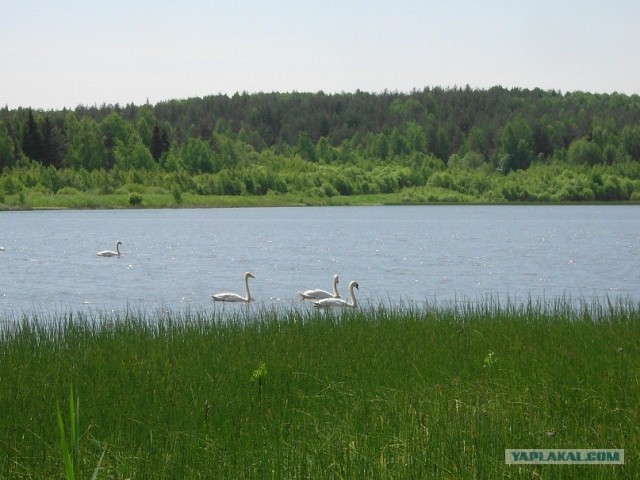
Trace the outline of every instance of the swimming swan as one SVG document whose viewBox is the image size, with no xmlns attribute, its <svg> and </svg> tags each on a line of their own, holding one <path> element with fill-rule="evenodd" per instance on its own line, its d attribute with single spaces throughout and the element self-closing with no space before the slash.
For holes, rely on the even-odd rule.
<svg viewBox="0 0 640 480">
<path fill-rule="evenodd" d="M 298 292 L 302 300 L 318 300 L 326 298 L 341 298 L 341 297 L 337 290 L 337 285 L 339 282 L 338 278 L 338 274 L 335 274 L 333 278 L 333 293 L 330 293 L 324 290 L 320 289 L 315 289 L 307 290 L 303 292 Z"/>
<path fill-rule="evenodd" d="M 98 256 L 107 257 L 120 257 L 121 255 L 120 248 L 118 248 L 122 245 L 122 241 L 118 241 L 116 244 L 116 251 L 105 250 L 97 253 Z"/>
<path fill-rule="evenodd" d="M 212 297 L 215 301 L 236 302 L 248 302 L 253 300 L 250 296 L 248 280 L 250 278 L 255 278 L 250 272 L 246 272 L 244 276 L 245 284 L 246 296 L 244 297 L 240 296 L 239 294 L 226 292 L 224 293 L 213 294 Z"/>
<path fill-rule="evenodd" d="M 316 308 L 337 307 L 347 307 L 356 308 L 358 304 L 354 295 L 354 288 L 359 289 L 359 284 L 355 281 L 350 281 L 349 287 L 350 301 L 347 301 L 341 298 L 327 298 L 315 301 L 312 302 Z"/>
</svg>

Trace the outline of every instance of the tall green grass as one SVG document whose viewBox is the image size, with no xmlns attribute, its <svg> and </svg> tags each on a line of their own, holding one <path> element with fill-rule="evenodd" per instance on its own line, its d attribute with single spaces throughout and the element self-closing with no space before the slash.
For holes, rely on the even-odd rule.
<svg viewBox="0 0 640 480">
<path fill-rule="evenodd" d="M 306 309 L 211 312 L 155 312 L 32 314 L 4 319 L 0 331 L 0 478 L 63 478 L 65 467 L 60 456 L 56 404 L 65 404 L 71 384 L 82 401 L 76 478 L 90 478 L 105 451 L 97 478 L 640 478 L 640 308 L 631 302 L 576 304 L 563 301 L 517 305 L 490 301 L 443 306 L 367 308 L 343 312 L 318 312 Z M 513 466 L 504 464 L 505 448 L 625 448 L 625 465 L 565 465 Z"/>
</svg>

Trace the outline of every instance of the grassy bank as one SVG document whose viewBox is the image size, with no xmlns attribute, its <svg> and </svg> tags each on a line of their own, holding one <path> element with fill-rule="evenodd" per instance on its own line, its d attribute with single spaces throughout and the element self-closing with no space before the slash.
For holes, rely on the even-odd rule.
<svg viewBox="0 0 640 480">
<path fill-rule="evenodd" d="M 395 203 L 397 195 L 380 195 L 375 198 L 354 198 L 348 197 L 326 198 L 308 198 L 298 195 L 240 196 L 211 196 L 188 194 L 182 194 L 179 202 L 170 194 L 149 194 L 139 195 L 139 200 L 131 201 L 131 194 L 99 194 L 79 193 L 72 195 L 44 195 L 34 194 L 21 197 L 17 195 L 5 195 L 5 203 L 0 205 L 0 209 L 116 209 L 133 208 L 204 208 L 227 207 L 270 207 L 308 205 L 328 206 L 333 205 L 347 205 Z"/>
<path fill-rule="evenodd" d="M 363 205 L 453 203 L 472 203 L 482 201 L 468 196 L 450 194 L 440 189 L 430 189 L 430 193 L 411 191 L 400 193 L 342 196 L 318 196 L 298 194 L 240 195 L 198 195 L 187 193 L 181 193 L 178 199 L 171 193 L 117 194 L 104 194 L 79 192 L 72 194 L 41 194 L 37 193 L 6 195 L 0 196 L 0 210 L 27 209 L 109 209 L 138 208 L 192 208 L 308 206 Z"/>
<path fill-rule="evenodd" d="M 251 207 L 318 206 L 406 205 L 451 204 L 492 204 L 496 205 L 512 203 L 522 204 L 527 202 L 511 202 L 486 198 L 477 198 L 436 188 L 413 188 L 397 193 L 341 196 L 319 196 L 299 194 L 237 195 L 201 195 L 182 193 L 178 199 L 170 193 L 118 194 L 77 193 L 71 194 L 17 194 L 0 196 L 0 210 L 59 209 L 115 209 L 138 208 L 206 208 Z M 584 201 L 576 203 L 637 204 L 637 200 L 620 202 L 590 202 Z M 538 204 L 568 204 L 577 202 L 563 201 L 538 202 Z"/>
<path fill-rule="evenodd" d="M 359 310 L 340 314 L 303 311 L 262 311 L 247 317 L 240 310 L 228 320 L 214 312 L 90 314 L 61 314 L 53 318 L 33 315 L 3 320 L 0 336 L 0 478 L 62 478 L 64 472 L 56 423 L 56 403 L 66 406 L 71 384 L 79 397 L 79 478 L 89 478 L 106 447 L 98 478 L 640 478 L 640 314 L 637 304 L 572 306 L 565 304 L 512 306 L 489 303 L 464 306 Z M 625 448 L 625 465 L 571 465 L 505 466 L 504 448 Z"/>
</svg>

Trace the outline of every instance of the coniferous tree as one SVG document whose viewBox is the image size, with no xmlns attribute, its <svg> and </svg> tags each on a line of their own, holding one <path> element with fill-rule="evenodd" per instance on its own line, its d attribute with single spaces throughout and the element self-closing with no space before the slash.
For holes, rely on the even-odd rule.
<svg viewBox="0 0 640 480">
<path fill-rule="evenodd" d="M 149 148 L 153 157 L 156 162 L 159 162 L 162 155 L 169 150 L 170 145 L 169 144 L 168 134 L 167 134 L 166 130 L 159 127 L 157 122 L 154 127 Z"/>
<path fill-rule="evenodd" d="M 37 123 L 34 117 L 32 109 L 29 109 L 23 139 L 22 148 L 23 154 L 33 160 L 40 162 L 42 161 L 42 136 Z"/>
<path fill-rule="evenodd" d="M 66 140 L 60 127 L 47 116 L 44 121 L 43 130 L 43 137 L 42 144 L 43 148 L 42 157 L 42 163 L 46 166 L 52 166 L 59 169 L 62 166 L 66 149 Z"/>
<path fill-rule="evenodd" d="M 3 122 L 0 120 L 0 171 L 13 166 L 15 161 L 15 148 L 12 140 Z"/>
</svg>

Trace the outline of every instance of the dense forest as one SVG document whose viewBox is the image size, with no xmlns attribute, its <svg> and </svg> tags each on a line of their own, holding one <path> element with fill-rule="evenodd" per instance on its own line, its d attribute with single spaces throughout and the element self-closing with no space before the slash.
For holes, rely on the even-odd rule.
<svg viewBox="0 0 640 480">
<path fill-rule="evenodd" d="M 297 193 L 308 198 L 395 193 L 402 193 L 405 202 L 463 201 L 507 202 L 512 201 L 640 201 L 640 96 L 633 95 L 495 88 L 480 90 L 468 88 L 427 88 L 406 93 L 267 93 L 220 95 L 141 105 L 78 106 L 75 110 L 45 111 L 26 108 L 0 110 L 0 204 L 9 202 L 9 197 L 19 195 L 68 195 L 84 192 L 100 194 L 124 193 L 129 194 L 170 193 L 178 204 L 182 193 L 201 195 L 271 195 Z"/>
</svg>

